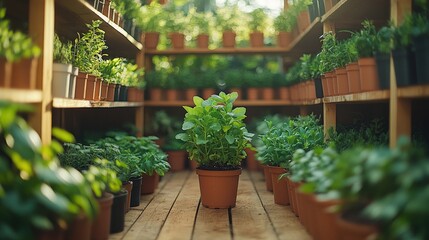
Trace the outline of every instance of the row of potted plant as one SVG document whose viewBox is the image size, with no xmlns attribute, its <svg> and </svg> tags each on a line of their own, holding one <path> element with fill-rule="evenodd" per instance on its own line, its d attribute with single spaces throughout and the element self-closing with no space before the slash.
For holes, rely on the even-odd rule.
<svg viewBox="0 0 429 240">
<path fill-rule="evenodd" d="M 98 140 L 90 144 L 85 145 L 76 143 L 74 144 L 70 143 L 66 144 L 64 153 L 59 155 L 60 161 L 62 165 L 74 168 L 81 172 L 95 174 L 90 178 L 97 179 L 100 169 L 93 168 L 103 166 L 102 171 L 106 172 L 105 180 L 101 179 L 97 184 L 106 185 L 108 190 L 113 193 L 110 203 L 106 203 L 106 209 L 103 213 L 103 219 L 110 224 L 104 230 L 103 236 L 107 238 L 109 233 L 115 233 L 124 230 L 125 213 L 129 211 L 130 207 L 134 207 L 140 205 L 140 194 L 152 194 L 156 189 L 159 178 L 167 172 L 170 166 L 166 160 L 166 156 L 154 142 L 155 137 L 147 137 L 139 138 L 118 132 L 111 132 L 109 136 Z M 101 194 L 99 190 L 93 189 L 97 192 L 97 196 Z M 112 192 L 113 187 L 117 190 Z"/>
<path fill-rule="evenodd" d="M 138 102 L 143 100 L 143 93 L 140 89 L 144 87 L 143 74 L 143 69 L 139 69 L 136 65 L 123 58 L 103 59 L 108 55 L 102 52 L 107 48 L 104 38 L 104 32 L 99 27 L 102 21 L 93 21 L 92 24 L 87 24 L 88 31 L 78 36 L 74 43 L 68 42 L 62 42 L 57 35 L 54 39 L 54 54 L 53 77 L 52 85 L 54 97 L 94 100 L 113 101 L 134 101 Z"/>
<path fill-rule="evenodd" d="M 12 30 L 9 23 L 9 20 L 5 18 L 6 14 L 6 8 L 0 8 L 0 87 L 11 88 L 36 89 L 36 74 L 38 59 L 39 54 L 40 56 L 40 49 L 32 40 L 27 34 L 17 31 Z"/>
</svg>

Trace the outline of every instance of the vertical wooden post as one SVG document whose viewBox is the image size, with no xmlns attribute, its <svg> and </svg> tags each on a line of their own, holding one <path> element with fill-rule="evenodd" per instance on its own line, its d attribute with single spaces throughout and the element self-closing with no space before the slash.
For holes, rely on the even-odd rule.
<svg viewBox="0 0 429 240">
<path fill-rule="evenodd" d="M 391 148 L 395 147 L 398 138 L 403 135 L 407 136 L 411 136 L 411 100 L 407 99 L 398 98 L 395 72 L 394 67 L 393 60 L 391 57 L 390 62 L 391 69 L 390 70 L 390 99 L 389 106 L 390 110 L 389 129 L 389 145 Z M 399 25 L 403 21 L 406 14 L 411 12 L 412 0 L 391 0 L 391 18 L 395 25 Z"/>
<path fill-rule="evenodd" d="M 36 87 L 42 90 L 43 95 L 41 103 L 36 104 L 35 109 L 35 113 L 31 115 L 29 120 L 30 124 L 39 134 L 42 140 L 43 144 L 47 144 L 51 142 L 52 118 L 52 105 L 51 84 L 52 74 L 53 52 L 54 27 L 55 15 L 55 0 L 30 0 L 29 5 L 29 34 L 33 39 L 33 40 L 41 49 L 41 55 L 38 61 L 37 76 L 37 80 Z"/>
<path fill-rule="evenodd" d="M 324 123 L 324 132 L 325 136 L 328 136 L 328 131 L 331 127 L 335 129 L 336 127 L 336 104 L 334 103 L 324 103 L 323 105 L 323 109 L 324 119 L 323 117 Z"/>
</svg>

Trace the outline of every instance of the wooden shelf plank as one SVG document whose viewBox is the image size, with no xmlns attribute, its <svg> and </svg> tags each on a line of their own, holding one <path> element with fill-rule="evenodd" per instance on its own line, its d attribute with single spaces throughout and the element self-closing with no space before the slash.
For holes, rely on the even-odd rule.
<svg viewBox="0 0 429 240">
<path fill-rule="evenodd" d="M 155 50 L 146 50 L 145 53 L 147 55 L 199 55 L 222 54 L 277 54 L 284 55 L 288 53 L 288 48 L 272 47 L 253 48 L 247 47 L 249 48 L 228 48 L 206 49 L 193 48 L 177 49 Z"/>
<path fill-rule="evenodd" d="M 296 38 L 293 41 L 290 45 L 289 48 L 294 58 L 298 58 L 304 53 L 315 53 L 320 51 L 321 45 L 320 37 L 323 33 L 323 25 L 320 20 L 320 17 L 316 17 L 313 21 L 307 28 L 304 32 L 303 32 Z"/>
<path fill-rule="evenodd" d="M 404 87 L 398 88 L 398 97 L 403 98 L 420 98 L 429 97 L 429 85 L 416 85 L 418 86 L 414 86 Z"/>
<path fill-rule="evenodd" d="M 90 23 L 94 20 L 100 20 L 103 22 L 100 27 L 101 29 L 105 31 L 105 38 L 109 47 L 106 51 L 110 56 L 117 57 L 125 57 L 134 59 L 138 51 L 143 50 L 143 45 L 126 32 L 125 30 L 117 25 L 87 2 L 83 0 L 55 0 L 56 6 L 55 22 L 56 27 L 55 31 L 61 36 L 64 36 L 71 40 L 76 38 L 78 32 L 81 33 L 87 31 L 86 24 Z"/>
<path fill-rule="evenodd" d="M 40 90 L 19 89 L 6 88 L 0 88 L 0 100 L 5 100 L 14 102 L 19 103 L 38 103 L 42 102 L 42 91 Z"/>
<path fill-rule="evenodd" d="M 285 106 L 292 105 L 290 106 L 307 105 L 314 105 L 322 103 L 322 99 L 314 99 L 316 100 L 306 101 L 292 102 L 288 100 L 237 100 L 235 103 L 236 106 L 248 106 L 250 107 L 255 106 L 253 107 L 262 106 Z M 193 106 L 193 102 L 191 101 L 145 101 L 143 106 L 152 107 L 174 107 L 189 106 Z"/>
<path fill-rule="evenodd" d="M 383 24 L 387 24 L 387 21 L 390 17 L 390 0 L 362 0 L 358 1 L 354 0 L 341 0 L 322 16 L 321 23 L 330 21 L 335 23 L 335 29 L 360 29 L 363 21 L 367 19 L 372 20 L 376 22 L 382 22 Z"/>
<path fill-rule="evenodd" d="M 324 103 L 332 103 L 353 102 L 362 102 L 369 101 L 388 100 L 390 97 L 389 93 L 390 94 L 389 90 L 381 90 L 377 91 L 367 92 L 362 93 L 343 95 L 339 96 L 335 96 L 325 97 L 323 100 Z"/>
<path fill-rule="evenodd" d="M 143 103 L 137 102 L 114 102 L 102 101 L 82 100 L 74 99 L 58 98 L 54 98 L 53 101 L 53 107 L 56 108 L 108 108 L 129 107 L 139 107 L 143 106 Z"/>
</svg>

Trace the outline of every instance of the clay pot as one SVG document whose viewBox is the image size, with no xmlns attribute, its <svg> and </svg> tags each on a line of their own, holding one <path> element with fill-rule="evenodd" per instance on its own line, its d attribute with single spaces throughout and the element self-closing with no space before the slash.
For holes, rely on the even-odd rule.
<svg viewBox="0 0 429 240">
<path fill-rule="evenodd" d="M 236 44 L 235 40 L 236 34 L 235 32 L 231 31 L 224 31 L 222 35 L 222 39 L 223 47 L 226 48 L 234 48 Z"/>
<path fill-rule="evenodd" d="M 287 48 L 290 44 L 291 43 L 293 38 L 292 39 L 292 34 L 289 32 L 279 32 L 277 38 L 277 46 L 283 48 Z"/>
<path fill-rule="evenodd" d="M 91 233 L 91 239 L 103 240 L 108 239 L 110 231 L 111 208 L 113 201 L 113 195 L 109 193 L 104 193 L 102 197 L 101 198 L 97 198 L 97 201 L 99 205 L 99 211 L 92 224 Z"/>
<path fill-rule="evenodd" d="M 247 99 L 250 100 L 258 100 L 259 98 L 259 88 L 253 87 L 248 87 L 247 90 Z"/>
<path fill-rule="evenodd" d="M 269 169 L 271 175 L 273 190 L 274 197 L 274 201 L 276 204 L 283 205 L 289 205 L 289 198 L 287 184 L 286 179 L 279 179 L 280 175 L 281 175 L 287 172 L 284 168 L 278 167 L 270 166 Z"/>
<path fill-rule="evenodd" d="M 348 94 L 349 90 L 349 86 L 347 76 L 347 72 L 345 67 L 341 67 L 343 68 L 339 68 L 335 69 L 335 71 L 337 78 L 337 83 L 338 93 L 339 95 L 343 95 Z"/>
<path fill-rule="evenodd" d="M 361 224 L 349 221 L 340 216 L 337 217 L 337 222 L 339 233 L 340 238 L 338 239 L 345 240 L 363 240 L 368 239 L 369 236 L 374 235 L 377 233 L 377 228 L 373 225 Z"/>
<path fill-rule="evenodd" d="M 159 41 L 160 33 L 158 32 L 147 32 L 143 34 L 144 40 L 144 45 L 145 49 L 152 50 L 158 49 L 157 48 Z"/>
<path fill-rule="evenodd" d="M 170 151 L 166 151 L 168 157 L 168 161 L 171 167 L 170 170 L 173 172 L 183 171 L 185 169 L 185 165 L 186 151 L 182 150 L 168 150 Z"/>
<path fill-rule="evenodd" d="M 191 89 L 186 89 L 185 94 L 185 100 L 190 101 L 192 101 L 194 96 L 197 96 L 198 94 L 198 93 L 197 89 L 193 88 L 189 88 Z"/>
<path fill-rule="evenodd" d="M 290 98 L 289 87 L 283 86 L 284 87 L 280 87 L 278 91 L 278 95 L 280 100 L 290 100 Z"/>
<path fill-rule="evenodd" d="M 73 240 L 77 239 L 82 240 L 89 240 L 91 236 L 91 229 L 92 225 L 91 221 L 86 215 L 82 213 L 75 217 L 69 225 L 69 226 L 65 232 L 65 239 L 68 240 Z"/>
<path fill-rule="evenodd" d="M 141 193 L 142 195 L 155 193 L 154 192 L 157 187 L 159 182 L 159 175 L 155 173 L 154 174 L 150 176 L 151 175 L 143 174 L 142 176 Z"/>
<path fill-rule="evenodd" d="M 209 45 L 209 35 L 207 34 L 201 34 L 197 36 L 196 42 L 197 48 L 207 49 Z"/>
<path fill-rule="evenodd" d="M 216 171 L 212 170 L 208 170 L 196 169 L 199 179 L 200 190 L 201 196 L 201 202 L 204 207 L 211 208 L 217 208 L 224 209 L 228 208 L 235 207 L 238 187 L 239 176 L 241 173 L 241 169 L 235 170 Z"/>
<path fill-rule="evenodd" d="M 258 161 L 257 161 L 255 156 L 256 152 L 255 151 L 248 148 L 246 148 L 245 151 L 247 155 L 246 161 L 247 163 L 247 170 L 252 171 L 257 171 L 258 169 Z"/>
<path fill-rule="evenodd" d="M 76 84 L 75 95 L 75 99 L 85 99 L 87 83 L 88 75 L 89 74 L 85 73 L 79 72 L 77 77 L 76 78 Z"/>
<path fill-rule="evenodd" d="M 377 70 L 376 65 L 375 58 L 371 57 L 369 58 L 359 58 L 358 61 L 359 68 L 360 74 L 361 88 L 362 92 L 373 91 L 378 90 L 379 88 L 379 82 L 377 74 Z"/>
<path fill-rule="evenodd" d="M 160 88 L 150 88 L 149 91 L 149 97 L 151 101 L 161 101 L 162 99 L 162 97 L 163 93 L 162 95 L 163 90 Z"/>
<path fill-rule="evenodd" d="M 357 93 L 361 91 L 360 81 L 360 77 L 359 66 L 357 62 L 353 62 L 346 65 L 346 68 L 349 86 L 349 92 L 352 93 Z"/>
<path fill-rule="evenodd" d="M 173 49 L 184 49 L 185 45 L 185 35 L 182 33 L 172 32 L 174 33 L 170 33 L 171 44 Z"/>
<path fill-rule="evenodd" d="M 257 31 L 253 32 L 252 31 L 249 35 L 250 41 L 250 46 L 254 48 L 260 48 L 264 47 L 264 36 L 263 32 Z"/>
<path fill-rule="evenodd" d="M 264 175 L 266 186 L 267 191 L 273 192 L 273 187 L 271 175 L 269 168 L 269 166 L 264 165 L 263 168 Z"/>
<path fill-rule="evenodd" d="M 274 98 L 274 88 L 270 87 L 263 87 L 265 88 L 261 88 L 261 99 L 264 100 L 273 100 Z"/>
</svg>

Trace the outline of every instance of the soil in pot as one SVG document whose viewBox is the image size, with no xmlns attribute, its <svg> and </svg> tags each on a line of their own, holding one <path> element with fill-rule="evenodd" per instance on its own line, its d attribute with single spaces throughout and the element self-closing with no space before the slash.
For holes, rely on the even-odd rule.
<svg viewBox="0 0 429 240">
<path fill-rule="evenodd" d="M 223 209 L 235 207 L 238 187 L 239 176 L 241 173 L 241 169 L 233 170 L 212 170 L 196 169 L 199 179 L 200 190 L 201 196 L 201 202 L 203 206 L 208 208 Z"/>
<path fill-rule="evenodd" d="M 125 217 L 125 204 L 127 200 L 128 191 L 124 190 L 123 190 L 118 193 L 114 194 L 114 197 L 111 211 L 110 232 L 111 233 L 117 233 L 123 231 L 124 227 Z"/>
<path fill-rule="evenodd" d="M 132 186 L 131 194 L 130 207 L 135 207 L 140 205 L 141 188 L 142 182 L 142 177 L 137 177 L 139 178 L 133 178 L 129 180 L 133 183 Z"/>
</svg>

